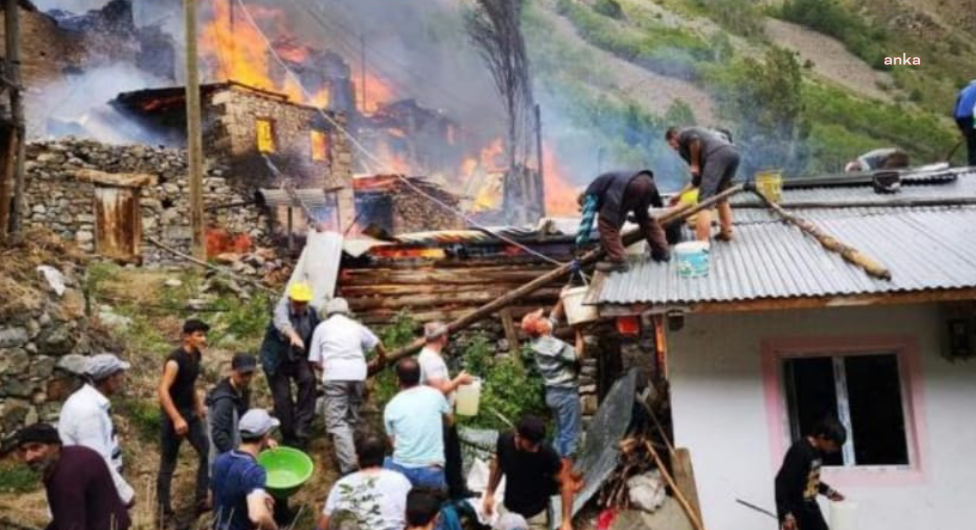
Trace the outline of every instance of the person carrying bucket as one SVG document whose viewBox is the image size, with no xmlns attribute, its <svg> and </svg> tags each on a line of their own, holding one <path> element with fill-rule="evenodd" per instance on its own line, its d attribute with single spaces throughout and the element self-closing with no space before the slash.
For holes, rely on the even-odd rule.
<svg viewBox="0 0 976 530">
<path fill-rule="evenodd" d="M 795 442 L 784 457 L 783 463 L 775 479 L 775 492 L 778 516 L 781 530 L 829 530 L 815 498 L 821 494 L 836 502 L 843 501 L 844 496 L 820 480 L 822 463 L 824 455 L 840 451 L 847 438 L 846 428 L 834 418 L 827 418 L 816 425 L 811 434 Z"/>
<path fill-rule="evenodd" d="M 267 473 L 257 460 L 258 454 L 270 446 L 272 433 L 280 424 L 263 409 L 250 409 L 240 418 L 239 429 L 241 440 L 238 448 L 220 455 L 215 462 L 212 483 L 214 503 L 213 530 L 278 530 L 271 508 L 275 503 L 266 489 Z"/>
<path fill-rule="evenodd" d="M 576 239 L 578 249 L 589 242 L 592 226 L 598 212 L 597 225 L 601 243 L 607 255 L 606 261 L 597 264 L 597 269 L 604 272 L 627 271 L 629 267 L 625 260 L 625 250 L 621 237 L 621 229 L 627 220 L 628 213 L 632 213 L 650 247 L 651 257 L 656 261 L 669 261 L 670 249 L 663 229 L 656 219 L 649 214 L 649 207 L 662 207 L 663 203 L 654 181 L 652 170 L 645 169 L 638 171 L 625 171 L 604 173 L 596 178 L 578 198 L 581 214 L 581 220 Z"/>
<path fill-rule="evenodd" d="M 581 435 L 581 407 L 576 365 L 584 353 L 584 344 L 582 332 L 577 328 L 575 347 L 553 336 L 553 331 L 563 312 L 563 301 L 559 300 L 547 319 L 541 308 L 524 316 L 521 322 L 521 328 L 530 338 L 530 346 L 545 387 L 545 400 L 556 421 L 556 431 L 554 441 L 554 448 L 562 460 L 563 467 L 569 473 L 573 467 L 573 457 L 577 450 Z"/>
<path fill-rule="evenodd" d="M 740 162 L 740 156 L 727 134 L 700 127 L 681 128 L 669 127 L 665 135 L 666 142 L 689 164 L 692 179 L 690 183 L 682 192 L 695 188 L 699 189 L 699 201 L 706 201 L 731 186 Z M 731 205 L 725 200 L 718 203 L 720 231 L 716 238 L 723 241 L 731 241 L 733 219 Z M 708 210 L 697 213 L 696 236 L 699 241 L 708 242 L 711 237 L 711 226 L 712 216 Z M 672 201 L 671 205 L 676 206 L 680 193 Z"/>
</svg>

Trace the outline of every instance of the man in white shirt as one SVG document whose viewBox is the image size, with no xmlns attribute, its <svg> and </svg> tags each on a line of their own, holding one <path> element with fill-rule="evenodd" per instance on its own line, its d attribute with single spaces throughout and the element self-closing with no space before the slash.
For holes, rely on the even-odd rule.
<svg viewBox="0 0 976 530">
<path fill-rule="evenodd" d="M 417 360 L 405 357 L 397 363 L 396 370 L 400 392 L 389 401 L 384 410 L 383 420 L 385 431 L 390 438 L 394 449 L 392 458 L 386 460 L 384 467 L 404 474 L 414 486 L 443 490 L 446 486 L 444 470 L 445 458 L 443 438 L 444 425 L 454 423 L 450 407 L 442 392 L 425 385 L 420 385 L 420 370 Z"/>
<path fill-rule="evenodd" d="M 451 378 L 443 353 L 448 341 L 448 327 L 441 322 L 427 323 L 424 328 L 425 344 L 418 357 L 421 375 L 421 383 L 441 391 L 447 398 L 453 409 L 455 401 L 455 391 L 459 386 L 473 383 L 473 378 L 464 371 L 460 372 L 456 378 Z M 463 476 L 461 449 L 456 424 L 444 426 L 445 475 L 449 494 L 452 499 L 463 499 L 474 495 L 467 489 Z"/>
<path fill-rule="evenodd" d="M 354 432 L 359 419 L 359 410 L 362 404 L 367 374 L 371 366 L 384 363 L 386 352 L 378 337 L 366 327 L 352 319 L 348 304 L 343 298 L 333 298 L 326 306 L 327 319 L 318 325 L 313 334 L 309 352 L 309 360 L 317 370 L 321 371 L 325 398 L 325 420 L 327 431 L 331 435 L 341 473 L 345 475 L 358 469 L 354 441 Z M 374 349 L 378 353 L 367 365 L 366 353 Z"/>
<path fill-rule="evenodd" d="M 85 446 L 99 453 L 106 461 L 119 496 L 123 503 L 130 508 L 135 504 L 135 491 L 121 475 L 123 467 L 122 454 L 112 420 L 109 398 L 122 390 L 125 380 L 125 373 L 131 365 L 112 354 L 97 354 L 88 359 L 85 372 L 89 382 L 73 393 L 65 402 L 61 409 L 58 426 L 59 436 L 65 446 L 78 445 Z"/>
<path fill-rule="evenodd" d="M 412 486 L 409 480 L 400 473 L 382 468 L 387 445 L 381 436 L 370 435 L 358 440 L 356 447 L 360 470 L 344 477 L 334 484 L 328 496 L 316 527 L 321 530 L 337 527 L 337 523 L 348 521 L 354 522 L 360 529 L 379 530 L 401 530 L 405 527 L 406 498 Z"/>
</svg>

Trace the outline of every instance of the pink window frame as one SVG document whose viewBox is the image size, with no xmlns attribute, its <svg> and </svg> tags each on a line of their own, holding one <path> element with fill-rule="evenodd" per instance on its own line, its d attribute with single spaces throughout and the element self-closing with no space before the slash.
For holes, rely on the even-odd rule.
<svg viewBox="0 0 976 530">
<path fill-rule="evenodd" d="M 905 467 L 890 466 L 876 467 L 824 467 L 825 479 L 833 486 L 895 486 L 921 483 L 925 481 L 924 456 L 926 452 L 925 434 L 924 397 L 917 339 L 907 335 L 884 336 L 822 337 L 795 337 L 766 339 L 762 341 L 762 371 L 765 408 L 773 469 L 778 469 L 790 442 L 788 416 L 780 361 L 787 358 L 891 352 L 897 355 L 902 386 L 903 406 L 909 448 L 909 465 Z"/>
</svg>

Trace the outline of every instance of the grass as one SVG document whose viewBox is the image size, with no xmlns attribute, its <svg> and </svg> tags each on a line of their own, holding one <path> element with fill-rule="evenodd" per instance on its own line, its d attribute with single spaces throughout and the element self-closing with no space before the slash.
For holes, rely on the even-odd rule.
<svg viewBox="0 0 976 530">
<path fill-rule="evenodd" d="M 0 493 L 13 494 L 29 493 L 40 489 L 41 485 L 40 477 L 24 463 L 18 460 L 8 459 L 4 460 L 0 460 Z"/>
<path fill-rule="evenodd" d="M 126 396 L 117 400 L 119 412 L 125 417 L 142 442 L 147 443 L 156 443 L 159 437 L 161 417 L 161 411 L 155 400 L 141 399 Z"/>
</svg>

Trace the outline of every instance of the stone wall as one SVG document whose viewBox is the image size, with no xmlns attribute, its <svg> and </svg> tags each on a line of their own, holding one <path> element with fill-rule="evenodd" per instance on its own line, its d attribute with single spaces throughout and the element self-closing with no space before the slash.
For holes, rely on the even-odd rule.
<svg viewBox="0 0 976 530">
<path fill-rule="evenodd" d="M 83 251 L 95 251 L 94 184 L 77 178 L 77 170 L 92 169 L 109 173 L 138 173 L 151 175 L 151 183 L 141 189 L 142 257 L 145 262 L 173 261 L 173 256 L 148 243 L 145 238 L 152 237 L 183 251 L 190 251 L 189 196 L 185 152 L 180 150 L 137 146 L 111 146 L 92 141 L 71 139 L 30 143 L 27 150 L 27 223 L 29 227 L 46 227 L 65 239 L 76 242 Z M 268 233 L 268 219 L 255 205 L 223 208 L 218 206 L 245 202 L 253 197 L 245 190 L 237 190 L 230 184 L 235 181 L 228 168 L 216 165 L 207 168 L 204 180 L 204 200 L 208 227 L 217 228 L 236 234 L 245 233 L 256 243 L 264 242 Z"/>
<path fill-rule="evenodd" d="M 211 94 L 206 110 L 208 155 L 231 161 L 231 165 L 238 174 L 263 175 L 261 186 L 276 187 L 273 173 L 269 174 L 267 163 L 257 150 L 257 119 L 269 119 L 272 123 L 275 151 L 267 156 L 284 177 L 294 179 L 297 187 L 343 188 L 338 192 L 341 229 L 348 228 L 355 216 L 352 182 L 352 157 L 346 137 L 328 120 L 322 117 L 319 110 L 312 107 L 288 103 L 279 96 L 232 84 Z M 311 134 L 313 130 L 325 132 L 329 139 L 329 159 L 319 161 L 313 160 Z M 329 118 L 344 127 L 346 119 L 340 114 L 329 112 Z"/>
</svg>

